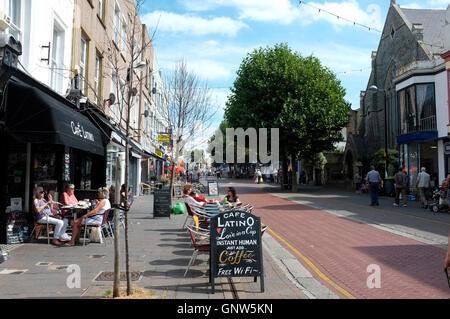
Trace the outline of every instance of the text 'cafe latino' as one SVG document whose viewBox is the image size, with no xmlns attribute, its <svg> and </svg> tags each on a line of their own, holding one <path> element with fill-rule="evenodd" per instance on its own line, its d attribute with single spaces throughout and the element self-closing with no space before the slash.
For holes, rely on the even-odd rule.
<svg viewBox="0 0 450 319">
<path fill-rule="evenodd" d="M 94 190 L 105 185 L 105 146 L 107 141 L 98 128 L 85 116 L 77 111 L 75 105 L 24 73 L 19 71 L 9 80 L 3 95 L 0 117 L 0 141 L 2 150 L 0 160 L 0 243 L 16 243 L 28 240 L 34 218 L 32 207 L 34 187 L 41 186 L 52 195 L 54 200 L 59 201 L 66 185 L 71 182 L 78 191 Z"/>
</svg>

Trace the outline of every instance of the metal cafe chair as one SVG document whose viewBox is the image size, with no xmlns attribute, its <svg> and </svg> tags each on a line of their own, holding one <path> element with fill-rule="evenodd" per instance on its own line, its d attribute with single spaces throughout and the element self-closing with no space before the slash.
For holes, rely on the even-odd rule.
<svg viewBox="0 0 450 319">
<path fill-rule="evenodd" d="M 84 233 L 83 246 L 87 245 L 86 244 L 87 234 L 87 229 L 100 228 L 100 232 L 101 240 L 104 241 L 104 242 L 106 246 L 106 237 L 103 236 L 103 231 L 106 231 L 108 236 L 109 237 L 113 239 L 113 233 L 111 227 L 111 226 L 108 222 L 108 217 L 110 210 L 107 210 L 103 215 L 103 219 L 101 224 L 99 225 L 83 225 L 84 229 Z"/>
<path fill-rule="evenodd" d="M 191 240 L 194 247 L 194 251 L 186 270 L 184 274 L 185 278 L 190 268 L 194 263 L 199 253 L 205 253 L 209 254 L 210 250 L 210 242 L 208 241 L 206 244 L 205 240 L 209 240 L 210 235 L 209 233 L 196 231 L 194 229 L 192 226 L 188 225 L 187 228 L 190 234 Z M 204 239 L 200 240 L 199 241 L 199 236 Z"/>
<path fill-rule="evenodd" d="M 43 225 L 44 226 L 46 227 L 46 234 L 48 245 L 50 245 L 50 235 L 49 237 L 50 230 L 50 226 L 54 226 L 48 223 L 48 219 L 47 217 L 46 223 L 38 223 L 35 219 L 34 223 L 34 227 L 30 235 L 30 238 L 33 238 L 33 233 L 35 233 L 35 239 L 39 239 L 39 234 L 41 233 Z"/>
</svg>

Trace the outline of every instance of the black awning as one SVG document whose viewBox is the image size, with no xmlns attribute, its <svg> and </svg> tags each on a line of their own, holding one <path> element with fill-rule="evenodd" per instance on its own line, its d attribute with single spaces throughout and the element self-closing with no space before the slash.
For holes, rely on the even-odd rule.
<svg viewBox="0 0 450 319">
<path fill-rule="evenodd" d="M 89 119 L 72 108 L 68 100 L 66 104 L 62 98 L 57 98 L 38 86 L 33 85 L 33 81 L 28 82 L 13 77 L 9 82 L 6 90 L 5 97 L 6 112 L 5 113 L 5 122 L 7 130 L 11 137 L 16 140 L 22 142 L 54 144 L 65 145 L 99 155 L 104 155 L 105 151 L 100 131 L 93 125 Z"/>
</svg>

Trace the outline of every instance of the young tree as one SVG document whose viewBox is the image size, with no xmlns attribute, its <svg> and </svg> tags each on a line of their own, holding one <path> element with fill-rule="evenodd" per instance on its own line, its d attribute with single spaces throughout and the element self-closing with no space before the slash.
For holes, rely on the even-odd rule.
<svg viewBox="0 0 450 319">
<path fill-rule="evenodd" d="M 127 192 L 130 184 L 129 179 L 130 141 L 133 136 L 133 131 L 140 130 L 135 127 L 131 128 L 131 117 L 132 111 L 136 112 L 140 118 L 140 107 L 136 96 L 140 93 L 147 74 L 142 72 L 145 69 L 149 69 L 145 62 L 144 55 L 149 54 L 152 60 L 153 54 L 153 39 L 156 33 L 156 28 L 151 36 L 148 36 L 144 29 L 145 25 L 142 25 L 139 18 L 139 14 L 146 0 L 124 0 L 126 7 L 124 11 L 128 12 L 128 21 L 126 33 L 122 33 L 122 37 L 120 43 L 116 43 L 116 39 L 112 39 L 108 33 L 107 42 L 103 45 L 106 49 L 105 56 L 107 63 L 104 68 L 110 72 L 104 72 L 103 77 L 110 78 L 113 85 L 112 92 L 116 97 L 114 105 L 115 111 L 112 115 L 117 123 L 117 128 L 125 134 L 125 190 L 126 195 L 124 200 L 125 207 L 129 207 Z M 127 295 L 132 295 L 131 285 L 128 228 L 128 214 L 125 212 L 125 251 L 126 267 Z M 118 239 L 115 243 L 115 276 L 113 292 L 113 297 L 119 297 L 120 276 Z M 96 94 L 95 88 L 93 84 L 89 83 L 88 79 L 84 79 L 88 87 Z M 118 220 L 115 220 L 116 228 L 118 237 Z M 102 101 L 102 97 L 96 96 L 96 101 Z M 111 25 L 111 30 L 118 26 Z M 119 215 L 117 209 L 115 215 Z M 120 190 L 116 189 L 117 194 Z"/>
<path fill-rule="evenodd" d="M 186 142 L 190 142 L 211 125 L 211 121 L 218 108 L 212 104 L 211 91 L 206 83 L 202 86 L 196 74 L 189 70 L 185 61 L 180 61 L 175 66 L 174 70 L 166 80 L 166 85 L 169 101 L 167 119 L 170 129 L 175 138 L 174 143 L 172 157 L 171 178 L 170 183 L 171 195 L 173 191 L 175 167 L 178 163 L 178 159 L 183 152 Z"/>
<path fill-rule="evenodd" d="M 283 164 L 283 183 L 285 185 L 287 169 L 286 161 L 289 156 L 294 164 L 299 158 L 312 159 L 320 152 L 333 149 L 335 143 L 342 139 L 341 130 L 348 123 L 350 106 L 344 99 L 345 91 L 333 73 L 321 64 L 317 58 L 311 56 L 303 57 L 298 53 L 294 52 L 285 44 L 278 44 L 273 47 L 261 48 L 255 50 L 244 59 L 237 73 L 238 77 L 235 81 L 225 112 L 225 118 L 231 127 L 254 128 L 280 128 L 280 157 Z M 292 181 L 296 181 L 294 165 L 292 165 Z"/>
</svg>

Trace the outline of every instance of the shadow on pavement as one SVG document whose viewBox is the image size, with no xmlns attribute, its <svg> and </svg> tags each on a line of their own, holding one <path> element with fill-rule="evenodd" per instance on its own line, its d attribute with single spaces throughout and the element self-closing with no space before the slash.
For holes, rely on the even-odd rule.
<svg viewBox="0 0 450 319">
<path fill-rule="evenodd" d="M 445 256 L 445 251 L 425 245 L 402 245 L 400 246 L 383 246 L 361 247 L 353 247 L 356 249 L 376 259 L 381 264 L 385 266 L 391 267 L 408 276 L 425 284 L 434 287 L 450 297 L 450 292 L 444 271 L 443 263 Z M 383 270 L 381 267 L 381 277 L 383 274 Z M 435 257 L 440 256 L 440 258 Z"/>
</svg>

